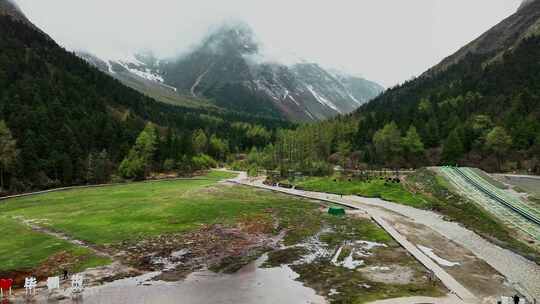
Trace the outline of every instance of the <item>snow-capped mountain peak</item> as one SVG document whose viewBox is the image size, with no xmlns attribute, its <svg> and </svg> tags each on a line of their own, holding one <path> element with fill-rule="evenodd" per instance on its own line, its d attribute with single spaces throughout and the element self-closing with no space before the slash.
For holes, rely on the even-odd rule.
<svg viewBox="0 0 540 304">
<path fill-rule="evenodd" d="M 294 55 L 288 56 L 293 59 L 285 64 L 278 59 L 285 56 L 269 56 L 268 49 L 262 46 L 251 28 L 244 23 L 227 23 L 214 30 L 196 47 L 189 53 L 177 58 L 159 59 L 149 52 L 103 59 L 81 52 L 79 55 L 99 68 L 113 76 L 132 84 L 137 79 L 145 83 L 145 88 L 151 83 L 196 97 L 205 97 L 211 100 L 219 107 L 262 115 L 279 116 L 292 120 L 306 121 L 323 119 L 351 112 L 383 91 L 382 87 L 375 83 L 340 72 L 327 70 L 315 63 L 310 63 Z"/>
</svg>

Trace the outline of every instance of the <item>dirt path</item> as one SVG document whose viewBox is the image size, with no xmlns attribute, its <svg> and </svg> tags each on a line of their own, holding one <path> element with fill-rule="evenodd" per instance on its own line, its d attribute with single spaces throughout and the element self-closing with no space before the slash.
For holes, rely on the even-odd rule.
<svg viewBox="0 0 540 304">
<path fill-rule="evenodd" d="M 53 231 L 38 224 L 37 221 L 24 219 L 19 217 L 14 218 L 18 220 L 22 223 L 34 231 L 52 236 L 52 237 L 66 241 L 74 245 L 88 249 L 98 256 L 103 257 L 109 258 L 115 262 L 115 257 L 109 253 L 104 251 L 93 245 L 83 241 L 75 239 L 65 234 L 58 232 Z"/>
<path fill-rule="evenodd" d="M 142 274 L 142 272 L 126 265 L 112 254 L 103 250 L 96 246 L 80 240 L 75 239 L 65 234 L 53 231 L 40 225 L 37 221 L 24 219 L 19 217 L 15 219 L 28 227 L 33 231 L 49 235 L 53 237 L 87 249 L 97 256 L 110 259 L 111 263 L 107 265 L 94 268 L 88 269 L 83 272 L 85 278 L 84 287 L 94 287 L 99 286 L 104 282 L 108 282 L 120 278 L 137 276 Z M 20 289 L 14 290 L 13 295 L 10 299 L 17 303 L 26 303 L 30 301 L 37 303 L 47 303 L 51 301 L 56 302 L 65 299 L 70 299 L 72 295 L 71 290 L 70 279 L 61 281 L 61 288 L 50 294 L 47 290 L 46 281 L 43 280 L 38 282 L 37 291 L 36 296 L 30 299 L 26 299 L 24 289 Z"/>
<path fill-rule="evenodd" d="M 342 196 L 329 194 L 274 187 L 263 185 L 261 180 L 249 180 L 246 175 L 241 173 L 233 182 L 308 198 L 323 200 L 361 209 L 373 216 L 379 216 L 386 219 L 394 214 L 404 217 L 415 223 L 425 226 L 471 253 L 477 258 L 484 261 L 495 270 L 506 277 L 512 287 L 531 299 L 540 299 L 540 266 L 512 252 L 487 241 L 471 231 L 463 227 L 457 223 L 445 221 L 442 216 L 434 212 L 422 210 L 374 198 L 367 198 L 355 196 Z"/>
</svg>

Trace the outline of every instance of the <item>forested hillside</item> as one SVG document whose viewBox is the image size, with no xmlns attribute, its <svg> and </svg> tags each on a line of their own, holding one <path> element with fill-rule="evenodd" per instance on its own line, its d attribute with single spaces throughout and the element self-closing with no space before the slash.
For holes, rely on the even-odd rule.
<svg viewBox="0 0 540 304">
<path fill-rule="evenodd" d="M 529 168 L 539 170 L 540 134 L 540 37 L 532 37 L 523 41 L 517 49 L 508 52 L 497 62 L 486 64 L 486 59 L 490 55 L 469 55 L 458 64 L 452 66 L 446 71 L 435 75 L 414 80 L 392 89 L 373 102 L 363 107 L 350 119 L 359 121 L 357 133 L 353 141 L 354 147 L 371 153 L 365 157 L 371 161 L 394 163 L 398 164 L 409 161 L 406 147 L 386 144 L 410 130 L 416 129 L 427 152 L 426 156 L 418 153 L 420 164 L 453 164 L 458 163 L 479 165 L 492 170 L 502 169 L 505 161 L 514 162 L 507 164 L 506 169 Z"/>
<path fill-rule="evenodd" d="M 271 139 L 275 128 L 289 125 L 282 121 L 232 112 L 221 112 L 183 108 L 159 103 L 125 86 L 94 68 L 81 59 L 58 46 L 55 42 L 28 23 L 3 12 L 0 17 L 0 193 L 15 192 L 61 185 L 108 182 L 122 160 L 129 154 L 137 158 L 137 162 L 124 162 L 138 168 L 130 168 L 118 173 L 129 178 L 141 178 L 141 168 L 160 169 L 167 163 L 168 169 L 193 169 L 202 164 L 196 155 L 211 154 L 214 158 L 225 159 L 227 151 L 241 151 L 253 145 L 261 146 Z M 137 144 L 149 149 L 144 151 L 144 157 L 133 147 L 138 137 Z"/>
<path fill-rule="evenodd" d="M 490 171 L 507 171 L 516 170 L 540 173 L 540 38 L 535 31 L 540 18 L 540 1 L 535 1 L 525 7 L 437 67 L 420 77 L 390 89 L 352 114 L 340 117 L 332 121 L 304 127 L 295 131 L 285 132 L 279 137 L 278 144 L 267 149 L 267 155 L 285 155 L 285 162 L 273 162 L 271 167 L 284 166 L 288 169 L 310 171 L 314 162 L 339 164 L 352 168 L 364 168 L 372 166 L 397 168 L 436 165 L 463 165 L 478 166 Z"/>
</svg>

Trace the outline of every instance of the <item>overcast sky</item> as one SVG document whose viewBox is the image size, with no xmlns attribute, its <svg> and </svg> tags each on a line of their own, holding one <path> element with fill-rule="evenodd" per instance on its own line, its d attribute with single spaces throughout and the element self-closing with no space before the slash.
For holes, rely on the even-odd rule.
<svg viewBox="0 0 540 304">
<path fill-rule="evenodd" d="M 15 0 L 30 19 L 63 46 L 72 50 L 85 50 L 103 57 L 113 58 L 142 49 L 151 49 L 160 56 L 170 56 L 186 50 L 202 39 L 210 27 L 229 19 L 240 19 L 250 24 L 271 54 L 292 55 L 357 74 L 378 82 L 385 86 L 391 86 L 420 74 L 517 10 L 521 0 L 279 0 L 150 0 Z"/>
</svg>

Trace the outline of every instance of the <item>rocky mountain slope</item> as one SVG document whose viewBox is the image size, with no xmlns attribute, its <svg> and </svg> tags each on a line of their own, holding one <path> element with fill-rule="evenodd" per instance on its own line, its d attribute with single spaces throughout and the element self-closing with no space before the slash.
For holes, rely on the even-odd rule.
<svg viewBox="0 0 540 304">
<path fill-rule="evenodd" d="M 28 19 L 20 9 L 18 5 L 10 0 L 0 0 L 0 16 L 8 16 L 14 20 L 16 20 L 20 22 L 22 22 L 28 26 L 29 26 L 45 35 L 42 31 L 31 22 Z M 50 39 L 51 38 L 47 36 L 47 38 L 49 38 Z"/>
<path fill-rule="evenodd" d="M 165 83 L 163 78 L 160 74 L 159 67 L 159 62 L 150 54 L 142 54 L 130 55 L 120 59 L 102 59 L 87 52 L 79 51 L 77 55 L 102 71 L 119 80 L 124 84 L 148 96 L 165 103 L 193 108 L 217 108 L 203 98 L 195 98 L 189 95 L 180 93 L 178 89 Z"/>
<path fill-rule="evenodd" d="M 450 66 L 459 62 L 465 58 L 468 54 L 479 55 L 490 55 L 486 60 L 486 64 L 500 59 L 504 52 L 515 48 L 525 39 L 540 34 L 540 1 L 536 0 L 524 0 L 517 12 L 504 20 L 476 39 L 459 50 L 459 51 L 443 60 L 440 64 L 427 71 L 427 75 L 446 70 Z"/>
<path fill-rule="evenodd" d="M 341 114 L 350 113 L 364 103 L 375 97 L 383 91 L 383 87 L 371 81 L 341 73 L 335 73 L 324 69 L 317 64 L 301 62 L 290 66 L 266 60 L 261 53 L 260 46 L 252 30 L 245 24 L 225 25 L 213 32 L 188 54 L 178 58 L 159 60 L 150 54 L 137 55 L 123 60 L 103 60 L 81 52 L 81 56 L 99 68 L 129 85 L 145 93 L 155 90 L 175 95 L 209 99 L 215 105 L 226 109 L 284 118 L 296 121 L 306 121 L 321 120 Z"/>
</svg>

